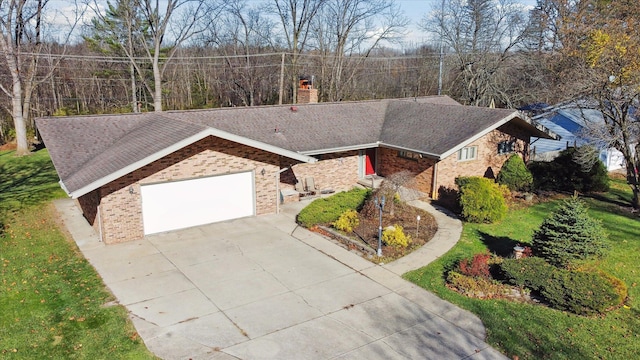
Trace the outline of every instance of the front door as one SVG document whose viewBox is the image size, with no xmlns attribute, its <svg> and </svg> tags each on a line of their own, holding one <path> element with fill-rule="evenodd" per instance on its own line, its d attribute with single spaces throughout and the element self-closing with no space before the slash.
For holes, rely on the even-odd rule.
<svg viewBox="0 0 640 360">
<path fill-rule="evenodd" d="M 375 168 L 376 162 L 376 148 L 370 148 L 372 149 L 367 149 L 365 155 L 365 176 L 372 175 L 376 174 Z"/>
</svg>

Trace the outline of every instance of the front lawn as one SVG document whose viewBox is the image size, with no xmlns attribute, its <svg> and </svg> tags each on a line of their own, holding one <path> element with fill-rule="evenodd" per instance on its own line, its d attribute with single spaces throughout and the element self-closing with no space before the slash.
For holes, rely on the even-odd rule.
<svg viewBox="0 0 640 360">
<path fill-rule="evenodd" d="M 61 229 L 55 210 L 48 200 L 64 195 L 57 183 L 58 179 L 45 149 L 30 156 L 19 158 L 14 157 L 12 152 L 0 152 L 0 215 L 4 221 L 3 231 L 0 235 L 0 310 L 0 358 L 15 359 L 65 358 L 123 359 L 150 359 L 154 357 L 145 347 L 128 318 L 126 308 L 109 303 L 114 300 L 95 271 L 78 251 L 76 245 L 65 236 Z"/>
<path fill-rule="evenodd" d="M 640 351 L 640 309 L 638 284 L 640 276 L 637 266 L 640 261 L 640 218 L 625 206 L 630 198 L 629 188 L 621 179 L 613 179 L 610 193 L 585 199 L 590 207 L 590 215 L 601 220 L 609 235 L 610 250 L 605 258 L 590 262 L 591 267 L 605 271 L 624 281 L 629 289 L 629 297 L 624 306 L 599 317 L 583 317 L 536 305 L 518 303 L 505 300 L 483 300 L 468 298 L 446 288 L 443 274 L 459 260 L 487 250 L 506 256 L 517 244 L 529 244 L 533 231 L 539 227 L 545 217 L 555 208 L 557 201 L 545 202 L 515 211 L 510 211 L 505 219 L 497 224 L 475 224 L 465 223 L 461 240 L 450 252 L 428 266 L 406 274 L 405 278 L 425 288 L 443 298 L 475 313 L 481 318 L 487 329 L 489 343 L 511 357 L 517 356 L 521 359 L 578 359 L 597 358 L 612 359 L 637 358 Z"/>
</svg>

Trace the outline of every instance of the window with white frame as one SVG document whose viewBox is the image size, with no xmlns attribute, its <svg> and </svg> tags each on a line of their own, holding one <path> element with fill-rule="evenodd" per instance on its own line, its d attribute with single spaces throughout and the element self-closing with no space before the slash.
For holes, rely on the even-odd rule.
<svg viewBox="0 0 640 360">
<path fill-rule="evenodd" d="M 515 141 L 511 140 L 506 140 L 508 141 L 502 141 L 498 143 L 498 153 L 499 155 L 506 154 L 510 154 L 515 152 Z"/>
<path fill-rule="evenodd" d="M 459 150 L 458 155 L 458 161 L 466 161 L 473 160 L 477 158 L 477 146 L 468 146 L 470 147 L 465 147 Z"/>
</svg>

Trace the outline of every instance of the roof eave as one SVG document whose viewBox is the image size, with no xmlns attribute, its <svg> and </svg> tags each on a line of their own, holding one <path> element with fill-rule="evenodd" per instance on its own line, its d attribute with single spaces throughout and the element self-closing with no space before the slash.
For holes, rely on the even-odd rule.
<svg viewBox="0 0 640 360">
<path fill-rule="evenodd" d="M 101 178 L 74 191 L 69 192 L 62 181 L 60 182 L 62 187 L 71 198 L 76 199 L 119 178 L 185 147 L 205 138 L 209 136 L 214 136 L 238 143 L 295 159 L 303 162 L 312 163 L 319 161 L 316 158 L 274 146 L 216 129 L 209 128 L 196 134 L 186 138 L 164 149 L 131 164 L 119 170 Z"/>
<path fill-rule="evenodd" d="M 349 146 L 338 147 L 313 150 L 303 151 L 299 152 L 299 154 L 311 156 L 309 155 L 317 155 L 324 154 L 341 152 L 357 150 L 361 150 L 371 148 L 379 147 L 379 142 L 375 142 L 373 143 L 368 143 Z"/>
<path fill-rule="evenodd" d="M 380 142 L 380 146 L 391 149 L 396 150 L 403 151 L 407 151 L 415 153 L 431 158 L 436 159 L 440 159 L 440 155 L 420 150 L 406 147 Z"/>
</svg>

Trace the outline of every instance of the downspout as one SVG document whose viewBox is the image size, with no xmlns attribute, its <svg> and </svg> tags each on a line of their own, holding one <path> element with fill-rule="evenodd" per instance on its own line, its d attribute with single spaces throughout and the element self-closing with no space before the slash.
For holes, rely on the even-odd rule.
<svg viewBox="0 0 640 360">
<path fill-rule="evenodd" d="M 97 214 L 98 228 L 99 242 L 103 242 L 103 232 L 101 214 L 101 209 L 100 205 L 97 205 Z"/>
<path fill-rule="evenodd" d="M 279 214 L 280 210 L 280 185 L 279 187 L 280 179 L 280 174 L 290 169 L 291 165 L 289 166 L 284 168 L 275 173 L 276 187 L 276 214 Z"/>
<path fill-rule="evenodd" d="M 436 161 L 433 166 L 432 185 L 431 194 L 431 198 L 435 200 L 438 198 L 437 193 L 437 171 L 438 161 Z"/>
</svg>

